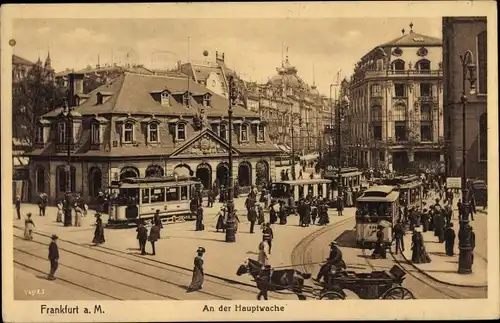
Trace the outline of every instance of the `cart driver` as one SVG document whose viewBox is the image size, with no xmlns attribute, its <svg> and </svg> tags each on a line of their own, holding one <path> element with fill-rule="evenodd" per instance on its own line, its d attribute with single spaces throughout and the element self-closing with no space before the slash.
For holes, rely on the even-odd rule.
<svg viewBox="0 0 500 323">
<path fill-rule="evenodd" d="M 339 269 L 336 267 L 340 267 L 341 266 L 337 266 L 342 260 L 342 253 L 338 247 L 337 243 L 338 242 L 334 241 L 330 243 L 330 253 L 326 263 L 322 265 L 320 270 L 316 278 L 316 281 L 320 282 L 322 277 L 327 278 L 329 278 L 325 277 L 330 275 L 332 271 L 332 269 Z"/>
</svg>

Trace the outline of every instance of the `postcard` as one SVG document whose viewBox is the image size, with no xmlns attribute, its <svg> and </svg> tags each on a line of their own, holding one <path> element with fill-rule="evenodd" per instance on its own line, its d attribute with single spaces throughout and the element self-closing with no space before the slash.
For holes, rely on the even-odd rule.
<svg viewBox="0 0 500 323">
<path fill-rule="evenodd" d="M 48 4 L 6 5 L 1 7 L 2 233 L 2 310 L 6 322 L 79 322 L 360 320 L 365 319 L 475 319 L 500 317 L 499 278 L 498 161 L 497 20 L 494 1 L 373 1 L 365 2 L 279 2 L 132 4 Z"/>
</svg>

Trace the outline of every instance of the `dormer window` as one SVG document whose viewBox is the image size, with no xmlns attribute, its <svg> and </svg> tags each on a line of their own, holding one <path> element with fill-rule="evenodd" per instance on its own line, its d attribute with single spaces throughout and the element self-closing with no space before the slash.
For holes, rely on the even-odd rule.
<svg viewBox="0 0 500 323">
<path fill-rule="evenodd" d="M 219 127 L 219 137 L 222 139 L 226 140 L 228 139 L 227 136 L 227 128 L 226 124 L 220 124 Z"/>
<path fill-rule="evenodd" d="M 241 142 L 245 142 L 248 141 L 248 124 L 242 124 L 240 130 L 240 140 Z"/>
<path fill-rule="evenodd" d="M 91 124 L 91 144 L 94 145 L 100 144 L 100 124 L 96 122 L 95 122 Z"/>
<path fill-rule="evenodd" d="M 61 144 L 63 144 L 67 142 L 67 130 L 66 132 L 67 127 L 66 123 L 62 122 L 60 123 L 58 123 L 58 142 Z"/>
<path fill-rule="evenodd" d="M 128 122 L 124 124 L 123 138 L 122 139 L 124 143 L 131 143 L 133 142 L 134 134 L 134 125 L 132 122 Z"/>
<path fill-rule="evenodd" d="M 176 140 L 178 141 L 182 141 L 186 139 L 186 133 L 185 124 L 183 123 L 178 123 L 176 126 Z"/>
<path fill-rule="evenodd" d="M 40 144 L 44 143 L 44 128 L 43 126 L 39 124 L 36 128 L 35 138 L 35 142 L 38 144 Z"/>
<path fill-rule="evenodd" d="M 258 124 L 257 127 L 257 141 L 261 141 L 261 142 L 265 141 L 265 129 L 264 125 L 260 124 Z"/>
<path fill-rule="evenodd" d="M 169 105 L 169 93 L 165 91 L 161 93 L 161 105 Z"/>
<path fill-rule="evenodd" d="M 209 94 L 205 94 L 207 95 L 204 95 L 203 100 L 203 104 L 206 108 L 207 107 L 211 106 L 211 96 Z"/>
<path fill-rule="evenodd" d="M 148 135 L 147 139 L 149 143 L 155 143 L 159 142 L 159 133 L 158 124 L 156 123 L 152 123 L 148 124 Z"/>
<path fill-rule="evenodd" d="M 98 93 L 97 96 L 97 104 L 99 105 L 103 104 L 103 97 L 101 93 Z"/>
<path fill-rule="evenodd" d="M 189 105 L 189 93 L 188 95 L 187 93 L 183 95 L 183 106 L 184 106 L 188 107 Z"/>
</svg>

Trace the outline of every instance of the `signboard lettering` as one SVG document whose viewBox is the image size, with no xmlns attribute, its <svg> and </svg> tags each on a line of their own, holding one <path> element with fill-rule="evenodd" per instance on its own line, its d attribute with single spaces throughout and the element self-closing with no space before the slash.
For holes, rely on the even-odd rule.
<svg viewBox="0 0 500 323">
<path fill-rule="evenodd" d="M 448 177 L 446 180 L 446 187 L 450 189 L 460 189 L 461 187 L 461 178 L 459 177 Z"/>
</svg>

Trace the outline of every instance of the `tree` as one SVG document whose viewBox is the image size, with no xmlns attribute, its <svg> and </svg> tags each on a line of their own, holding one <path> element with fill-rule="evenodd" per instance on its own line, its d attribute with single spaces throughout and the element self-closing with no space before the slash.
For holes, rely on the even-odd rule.
<svg viewBox="0 0 500 323">
<path fill-rule="evenodd" d="M 38 118 L 57 107 L 62 105 L 65 94 L 65 90 L 57 87 L 47 76 L 43 67 L 39 65 L 34 65 L 28 73 L 26 78 L 17 83 L 13 84 L 13 100 L 12 104 L 13 118 L 13 137 L 26 140 L 30 144 L 34 142 L 36 130 L 36 123 Z"/>
</svg>

